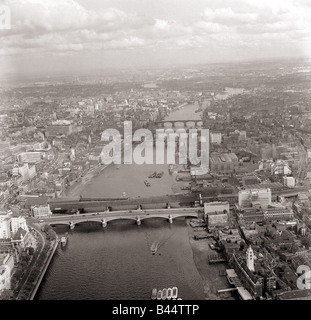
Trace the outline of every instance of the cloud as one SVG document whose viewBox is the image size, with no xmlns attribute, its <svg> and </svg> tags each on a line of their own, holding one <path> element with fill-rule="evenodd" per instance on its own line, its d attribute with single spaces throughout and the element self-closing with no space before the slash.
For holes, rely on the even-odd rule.
<svg viewBox="0 0 311 320">
<path fill-rule="evenodd" d="M 113 8 L 95 11 L 86 9 L 73 0 L 8 0 L 8 5 L 11 7 L 14 32 L 19 33 L 39 33 L 77 30 L 86 29 L 101 31 L 106 31 L 117 30 L 121 28 L 141 28 L 143 20 L 137 17 L 129 15 L 119 9 Z"/>
<path fill-rule="evenodd" d="M 1 43 L 0 48 L 0 55 L 9 55 L 24 54 L 36 52 L 52 52 L 64 55 L 69 52 L 78 52 L 96 50 L 117 50 L 145 48 L 207 48 L 212 50 L 221 48 L 234 51 L 245 48 L 256 50 L 275 47 L 281 49 L 290 46 L 294 46 L 303 50 L 309 50 L 310 46 L 306 46 L 311 34 L 311 8 L 308 0 L 263 0 L 259 1 L 247 0 L 210 0 L 202 1 L 201 15 L 193 16 L 189 13 L 190 19 L 178 15 L 178 7 L 176 7 L 176 18 L 172 19 L 155 16 L 151 9 L 146 11 L 144 15 L 131 11 L 122 8 L 88 9 L 74 0 L 6 0 L 6 4 L 10 6 L 12 14 L 12 29 L 0 32 Z M 179 0 L 178 4 L 185 8 L 189 6 L 188 0 Z"/>
</svg>

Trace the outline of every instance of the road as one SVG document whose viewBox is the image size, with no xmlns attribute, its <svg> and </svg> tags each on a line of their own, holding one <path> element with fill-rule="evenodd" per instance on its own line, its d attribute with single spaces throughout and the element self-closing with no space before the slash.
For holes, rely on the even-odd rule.
<svg viewBox="0 0 311 320">
<path fill-rule="evenodd" d="M 147 218 L 152 218 L 163 217 L 167 218 L 171 215 L 172 217 L 187 216 L 197 216 L 198 208 L 179 208 L 177 209 L 160 209 L 152 210 L 154 209 L 146 210 L 136 210 L 122 211 L 102 212 L 85 214 L 63 215 L 54 215 L 41 219 L 39 223 L 45 223 L 54 224 L 62 223 L 69 224 L 70 221 L 74 223 L 77 221 L 79 222 L 84 221 L 94 221 L 101 222 L 103 218 L 107 221 L 121 219 L 135 219 L 139 216 L 141 220 Z"/>
</svg>

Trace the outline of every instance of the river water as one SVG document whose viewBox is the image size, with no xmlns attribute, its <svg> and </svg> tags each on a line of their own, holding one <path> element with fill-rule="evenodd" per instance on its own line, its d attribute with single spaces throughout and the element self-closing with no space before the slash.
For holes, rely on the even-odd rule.
<svg viewBox="0 0 311 320">
<path fill-rule="evenodd" d="M 204 299 L 204 292 L 201 278 L 194 263 L 192 250 L 189 241 L 187 220 L 181 217 L 170 224 L 165 219 L 145 219 L 139 227 L 133 221 L 125 220 L 109 222 L 107 228 L 103 229 L 99 224 L 89 222 L 78 225 L 75 229 L 70 231 L 65 226 L 56 226 L 55 231 L 60 234 L 69 233 L 69 239 L 66 247 L 58 249 L 49 267 L 35 298 L 41 300 L 86 300 L 90 299 L 113 300 L 127 300 L 150 299 L 152 288 L 162 289 L 175 286 L 179 287 L 179 296 L 184 299 L 193 300 Z M 83 190 L 82 195 L 96 197 L 121 197 L 124 191 L 127 196 L 165 195 L 172 192 L 173 177 L 168 174 L 167 165 L 123 165 L 118 169 L 113 165 L 107 168 Z M 164 172 L 164 176 L 160 179 L 152 179 L 151 187 L 146 187 L 143 182 L 149 174 L 155 170 Z M 190 105 L 183 107 L 188 120 L 198 120 L 198 113 L 194 112 L 196 108 Z M 155 241 L 159 244 L 158 250 L 155 256 L 151 254 L 150 247 Z M 180 120 L 181 109 L 176 114 L 176 120 Z M 169 120 L 174 120 L 174 114 L 169 114 Z"/>
</svg>

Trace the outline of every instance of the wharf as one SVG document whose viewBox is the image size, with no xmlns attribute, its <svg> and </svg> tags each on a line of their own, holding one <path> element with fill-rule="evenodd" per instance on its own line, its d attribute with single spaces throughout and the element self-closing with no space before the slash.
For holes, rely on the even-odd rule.
<svg viewBox="0 0 311 320">
<path fill-rule="evenodd" d="M 215 255 L 209 255 L 208 258 L 209 264 L 220 263 L 227 262 L 227 261 L 222 255 L 218 254 L 213 254 Z"/>
</svg>

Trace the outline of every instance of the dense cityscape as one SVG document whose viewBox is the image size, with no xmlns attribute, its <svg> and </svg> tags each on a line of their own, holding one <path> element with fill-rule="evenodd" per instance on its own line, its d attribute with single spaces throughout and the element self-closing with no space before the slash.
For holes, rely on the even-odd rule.
<svg viewBox="0 0 311 320">
<path fill-rule="evenodd" d="M 311 87 L 311 61 L 309 57 L 281 56 L 254 57 L 250 54 L 247 59 L 202 62 L 185 60 L 147 66 L 98 67 L 90 72 L 76 66 L 74 71 L 47 69 L 41 72 L 35 68 L 36 61 L 28 62 L 35 69 L 30 72 L 12 68 L 0 73 L 0 300 L 85 300 L 89 299 L 120 300 L 310 300 L 311 236 Z M 206 10 L 205 14 L 213 17 L 214 29 L 221 24 L 220 14 L 231 21 L 233 11 Z M 132 32 L 139 30 L 138 16 L 128 20 L 117 10 L 118 16 Z M 113 136 L 105 140 L 104 132 L 120 133 L 118 150 Z M 4 51 L 13 48 L 12 35 L 8 33 Z M 97 19 L 111 22 L 116 16 L 103 13 Z M 159 34 L 168 30 L 167 24 L 156 22 Z M 203 25 L 197 22 L 192 29 L 201 36 Z M 169 136 L 169 132 L 186 134 L 187 139 L 185 144 L 180 135 Z M 163 146 L 165 162 L 160 161 L 159 146 Z M 203 167 L 203 150 L 207 150 L 207 167 Z M 190 151 L 185 160 L 181 161 L 183 150 Z M 236 17 L 244 23 L 243 9 Z M 159 143 L 159 131 L 167 135 Z M 273 9 L 274 18 L 284 14 Z M 12 3 L 12 20 L 17 17 Z M 10 7 L 12 1 L 8 0 L 4 10 Z M 86 21 L 94 27 L 96 20 Z M 131 123 L 130 133 L 124 127 Z M 182 29 L 187 36 L 191 29 Z M 76 10 L 84 8 L 76 3 Z M 18 32 L 19 23 L 13 24 Z M 173 34 L 180 32 L 177 26 Z"/>
<path fill-rule="evenodd" d="M 210 171 L 197 176 L 192 165 L 170 165 L 170 174 L 174 176 L 173 194 L 177 194 L 199 213 L 198 219 L 191 220 L 194 229 L 193 236 L 208 253 L 209 263 L 224 263 L 229 265 L 253 299 L 275 299 L 309 296 L 310 291 L 297 289 L 297 268 L 301 265 L 310 265 L 309 254 L 310 203 L 309 194 L 311 171 L 309 160 L 311 156 L 309 94 L 310 68 L 309 61 L 268 61 L 255 64 L 239 63 L 239 77 L 235 76 L 237 64 L 201 66 L 171 70 L 150 70 L 147 75 L 127 73 L 121 81 L 97 79 L 90 87 L 85 79 L 57 80 L 53 83 L 47 82 L 23 83 L 15 87 L 1 88 L 1 237 L 2 265 L 7 265 L 12 277 L 6 279 L 13 287 L 6 291 L 4 282 L 2 297 L 29 299 L 44 265 L 52 252 L 58 237 L 49 225 L 49 217 L 66 214 L 97 212 L 100 206 L 91 208 L 81 203 L 81 208 L 63 209 L 57 199 L 82 202 L 81 187 L 106 168 L 101 159 L 101 152 L 106 143 L 100 139 L 104 128 L 122 129 L 123 121 L 132 121 L 134 128 L 146 128 L 153 130 L 173 113 L 189 105 L 202 122 L 202 128 L 210 129 Z M 119 203 L 131 198 L 119 192 Z M 246 259 L 250 251 L 256 259 L 251 263 Z M 103 203 L 110 197 L 101 196 Z M 184 206 L 181 201 L 174 206 Z M 100 204 L 106 210 L 107 204 Z"/>
</svg>

